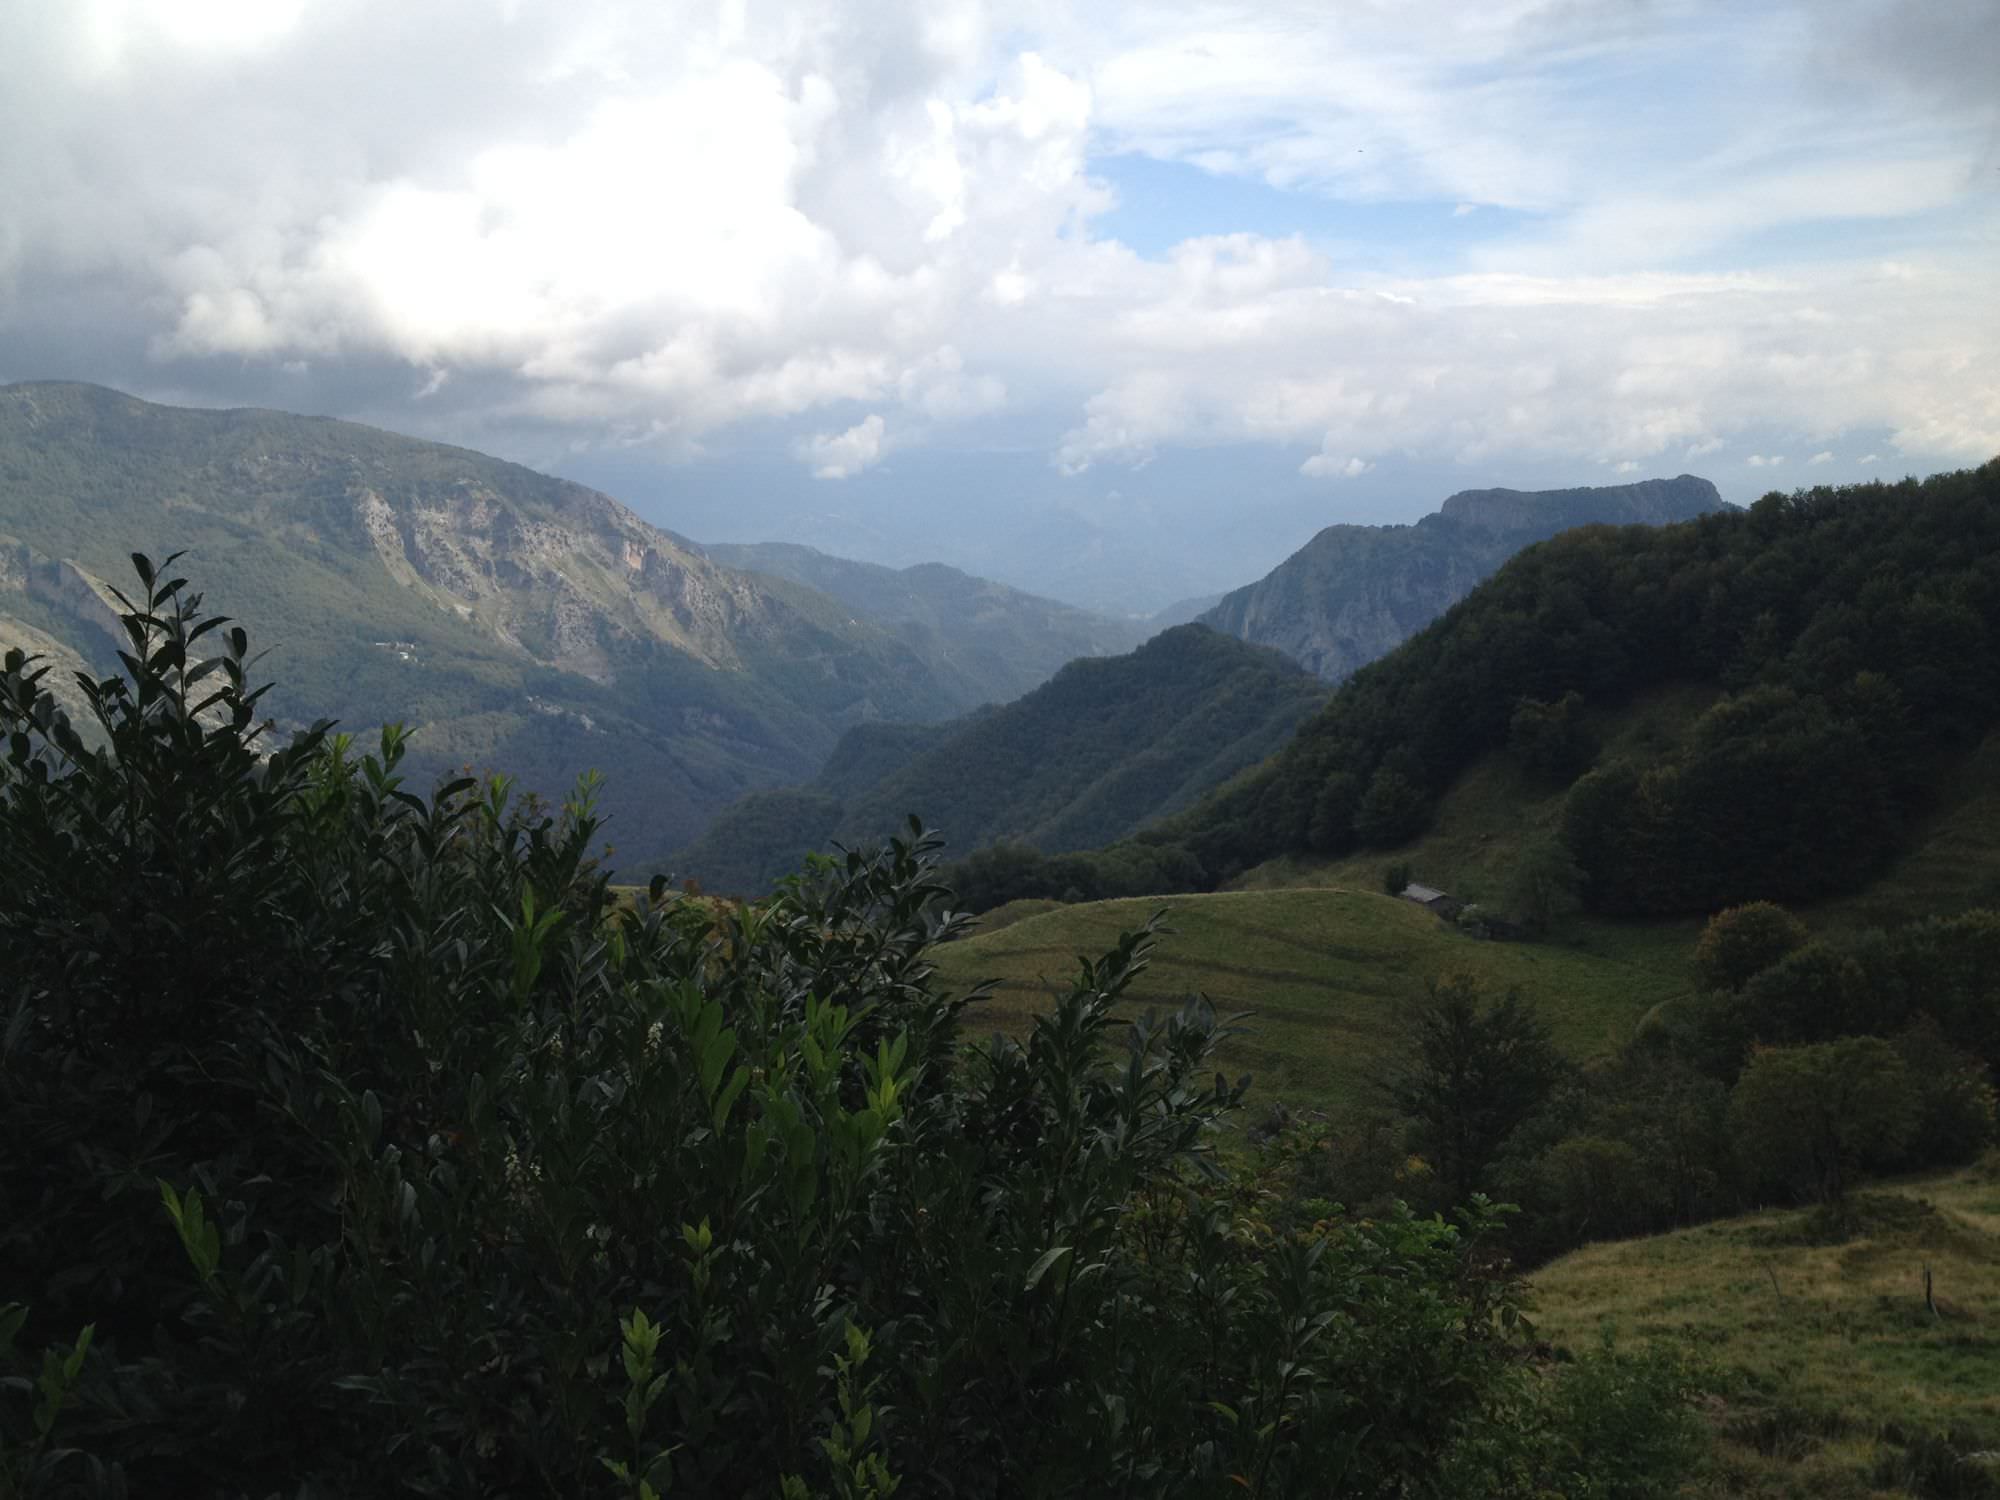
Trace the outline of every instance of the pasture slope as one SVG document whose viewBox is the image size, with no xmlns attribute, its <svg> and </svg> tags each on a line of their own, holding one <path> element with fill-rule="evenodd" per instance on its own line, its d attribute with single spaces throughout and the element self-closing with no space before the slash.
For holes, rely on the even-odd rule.
<svg viewBox="0 0 2000 1500">
<path fill-rule="evenodd" d="M 968 1034 L 1025 1030 L 1029 1017 L 1075 974 L 1079 955 L 1098 955 L 1159 911 L 1168 925 L 1150 966 L 1130 992 L 1128 1011 L 1175 1005 L 1192 993 L 1205 993 L 1223 1015 L 1247 1011 L 1242 1030 L 1222 1047 L 1223 1066 L 1256 1079 L 1251 1098 L 1347 1115 L 1376 1103 L 1375 1086 L 1400 1045 L 1402 1016 L 1434 980 L 1455 972 L 1477 976 L 1495 996 L 1517 988 L 1551 1025 L 1559 1042 L 1579 1061 L 1608 1054 L 1624 1041 L 1649 1009 L 1689 989 L 1684 952 L 1652 965 L 1566 946 L 1478 941 L 1453 930 L 1428 911 L 1378 892 L 1321 887 L 1129 899 L 1039 909 L 1016 920 L 1008 907 L 991 914 L 973 937 L 937 948 L 933 955 L 947 988 L 997 980 L 994 997 L 967 1015 Z"/>
<path fill-rule="evenodd" d="M 1657 1344 L 1684 1350 L 1706 1367 L 1707 1415 L 1716 1445 L 1700 1494 L 1857 1500 L 1870 1496 L 1979 1496 L 2000 1493 L 2000 1152 L 1971 1167 L 1880 1184 L 1853 1196 L 1844 1226 L 1811 1209 L 1769 1212 L 1629 1241 L 1588 1246 L 1542 1268 L 1532 1278 L 1538 1332 L 1556 1348 L 1583 1349 L 1609 1338 L 1622 1348 Z M 1925 1434 L 1949 1434 L 1958 1458 L 1923 1440 Z M 1924 1299 L 1924 1268 L 1932 1272 L 1935 1312 Z"/>
</svg>

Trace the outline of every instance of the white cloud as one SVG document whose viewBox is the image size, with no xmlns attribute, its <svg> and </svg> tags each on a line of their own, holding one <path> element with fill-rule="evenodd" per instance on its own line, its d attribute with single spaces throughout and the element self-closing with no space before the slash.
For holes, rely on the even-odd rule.
<svg viewBox="0 0 2000 1500">
<path fill-rule="evenodd" d="M 1873 464 L 1879 462 L 1879 455 L 1872 452 L 1861 457 L 1857 462 L 1861 464 Z"/>
<path fill-rule="evenodd" d="M 1309 457 L 1301 464 L 1299 472 L 1307 477 L 1345 479 L 1356 478 L 1373 468 L 1373 464 L 1356 456 L 1343 456 L 1324 450 Z"/>
<path fill-rule="evenodd" d="M 1819 465 L 1835 461 L 1835 456 L 1830 450 L 1822 450 L 1812 455 L 1807 461 L 1809 465 Z"/>
<path fill-rule="evenodd" d="M 905 368 L 895 384 L 898 397 L 910 411 L 938 422 L 950 422 L 990 413 L 1005 405 L 1007 394 L 1005 383 L 993 376 L 967 376 L 963 360 L 956 347 L 944 345 Z"/>
<path fill-rule="evenodd" d="M 1392 450 L 1479 462 L 1505 455 L 1625 463 L 1885 430 L 1900 453 L 1976 461 L 2000 451 L 2000 305 L 1990 273 L 1996 203 L 1967 187 L 1997 117 L 1957 31 L 1948 57 L 1884 0 L 1752 11 L 1720 4 L 1330 6 L 1298 0 L 1080 8 L 967 0 L 811 0 L 765 12 L 720 0 L 661 8 L 606 0 L 441 0 L 397 11 L 326 0 L 93 0 L 70 7 L 0 7 L 0 379 L 39 375 L 26 350 L 70 348 L 76 323 L 134 330 L 130 363 L 92 368 L 114 384 L 244 381 L 294 367 L 341 410 L 445 430 L 555 429 L 565 443 L 645 443 L 686 454 L 747 423 L 777 421 L 813 472 L 839 478 L 963 425 L 989 424 L 1071 472 L 1233 441 L 1308 450 L 1301 473 L 1335 479 Z M 1118 150 L 1256 179 L 1313 200 L 1424 202 L 1472 249 L 1464 260 L 1421 263 L 1292 234 L 1204 233 L 1144 254 L 1109 237 L 1104 164 Z M 1703 101 L 1666 133 L 1629 103 L 1636 78 L 1671 108 L 1696 73 Z M 1861 223 L 1865 245 L 1795 244 L 1831 214 Z M 1841 89 L 1821 92 L 1808 65 L 1847 68 Z M 1801 56 L 1807 20 L 1832 53 Z"/>
<path fill-rule="evenodd" d="M 851 477 L 878 463 L 885 451 L 886 433 L 885 422 L 879 414 L 871 413 L 859 423 L 841 432 L 816 435 L 801 445 L 801 457 L 811 465 L 814 477 L 820 479 L 843 479 Z"/>
<path fill-rule="evenodd" d="M 1641 466 L 1636 460 L 1624 460 L 1615 465 L 1614 472 L 1624 474 L 1637 472 Z"/>
<path fill-rule="evenodd" d="M 1781 466 L 1787 461 L 1784 455 L 1769 456 L 1753 454 L 1748 457 L 1746 461 L 1750 468 L 1773 468 Z"/>
</svg>

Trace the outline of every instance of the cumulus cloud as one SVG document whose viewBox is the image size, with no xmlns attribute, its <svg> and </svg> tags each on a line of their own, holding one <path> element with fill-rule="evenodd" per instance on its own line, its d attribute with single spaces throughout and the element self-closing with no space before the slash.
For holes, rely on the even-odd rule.
<svg viewBox="0 0 2000 1500">
<path fill-rule="evenodd" d="M 1809 465 L 1815 466 L 1833 462 L 1836 456 L 1829 450 L 1822 450 L 1812 455 L 1807 461 Z"/>
<path fill-rule="evenodd" d="M 1784 455 L 1769 456 L 1754 454 L 1748 457 L 1746 461 L 1750 468 L 1773 468 L 1781 466 L 1787 461 Z"/>
<path fill-rule="evenodd" d="M 1995 199 L 1969 189 L 1995 138 L 1991 89 L 1924 80 L 1928 46 L 1888 0 L 1838 0 L 1823 28 L 1829 68 L 1878 46 L 1902 60 L 1881 83 L 1857 73 L 1835 98 L 1800 84 L 1796 10 L 1538 3 L 1330 7 L 1301 0 L 1083 8 L 966 0 L 809 0 L 767 12 L 722 0 L 661 8 L 608 0 L 441 0 L 406 8 L 323 0 L 99 0 L 0 9 L 0 379 L 49 373 L 36 359 L 155 394 L 294 402 L 465 438 L 521 430 L 682 455 L 771 424 L 813 474 L 838 479 L 964 428 L 1041 451 L 1069 475 L 1209 444 L 1260 443 L 1296 453 L 1307 478 L 1353 478 L 1393 451 L 1477 462 L 1523 456 L 1615 465 L 1871 430 L 1909 454 L 1977 461 L 2000 449 L 2000 316 L 1989 270 Z M 1425 266 L 1300 234 L 1205 232 L 1141 251 L 1116 237 L 1107 164 L 1123 153 L 1256 180 L 1306 203 L 1430 202 L 1467 248 Z M 1669 91 L 1694 68 L 1705 102 L 1665 133 L 1628 99 L 1634 73 Z M 1869 222 L 1867 255 L 1787 248 L 1828 215 Z M 1950 236 L 1910 229 L 1956 213 Z M 1984 36 L 1974 4 L 1953 25 Z"/>
<path fill-rule="evenodd" d="M 1300 473 L 1309 477 L 1320 478 L 1353 479 L 1373 469 L 1373 464 L 1356 456 L 1344 456 L 1324 450 L 1307 458 L 1300 466 Z"/>
<path fill-rule="evenodd" d="M 814 477 L 820 479 L 843 479 L 852 477 L 879 462 L 885 453 L 886 427 L 884 420 L 879 414 L 872 413 L 845 431 L 816 435 L 801 445 L 801 456 L 811 465 Z"/>
</svg>

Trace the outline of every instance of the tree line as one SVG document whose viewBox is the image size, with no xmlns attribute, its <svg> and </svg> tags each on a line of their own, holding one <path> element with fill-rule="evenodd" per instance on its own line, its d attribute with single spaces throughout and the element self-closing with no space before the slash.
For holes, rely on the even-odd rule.
<svg viewBox="0 0 2000 1500">
<path fill-rule="evenodd" d="M 1692 957 L 1698 992 L 1654 1017 L 1616 1055 L 1585 1068 L 1564 1059 L 1526 997 L 1485 995 L 1472 980 L 1446 978 L 1412 1016 L 1402 1057 L 1372 1107 L 1363 1106 L 1352 1124 L 1315 1134 L 1308 1179 L 1320 1197 L 1367 1210 L 1402 1201 L 1432 1208 L 1485 1192 L 1521 1207 L 1508 1244 L 1526 1262 L 1539 1261 L 1589 1241 L 1656 1233 L 1775 1202 L 1817 1205 L 1829 1232 L 1840 1233 L 1852 1188 L 1868 1174 L 1970 1163 L 1995 1141 L 1995 1072 L 2000 1069 L 2000 915 L 1983 911 L 1833 939 L 1810 940 L 1802 923 L 1775 903 L 1755 901 L 1713 917 Z"/>
</svg>

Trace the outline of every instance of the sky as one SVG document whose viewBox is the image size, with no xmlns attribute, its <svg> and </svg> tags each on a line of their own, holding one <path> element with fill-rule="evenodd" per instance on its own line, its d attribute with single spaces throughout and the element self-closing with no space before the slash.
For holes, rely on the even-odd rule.
<svg viewBox="0 0 2000 1500">
<path fill-rule="evenodd" d="M 12 0 L 0 10 L 0 379 L 91 379 L 156 400 L 327 413 L 476 447 L 603 486 L 653 520 L 700 541 L 800 540 L 898 565 L 934 557 L 1101 607 L 1143 610 L 1251 580 L 1327 523 L 1410 521 L 1461 487 L 1588 485 L 1693 471 L 1741 502 L 1773 489 L 1965 466 L 2000 453 L 2000 5 L 1993 0 L 1482 0 L 987 5 L 973 0 L 767 5 L 730 0 Z"/>
</svg>

